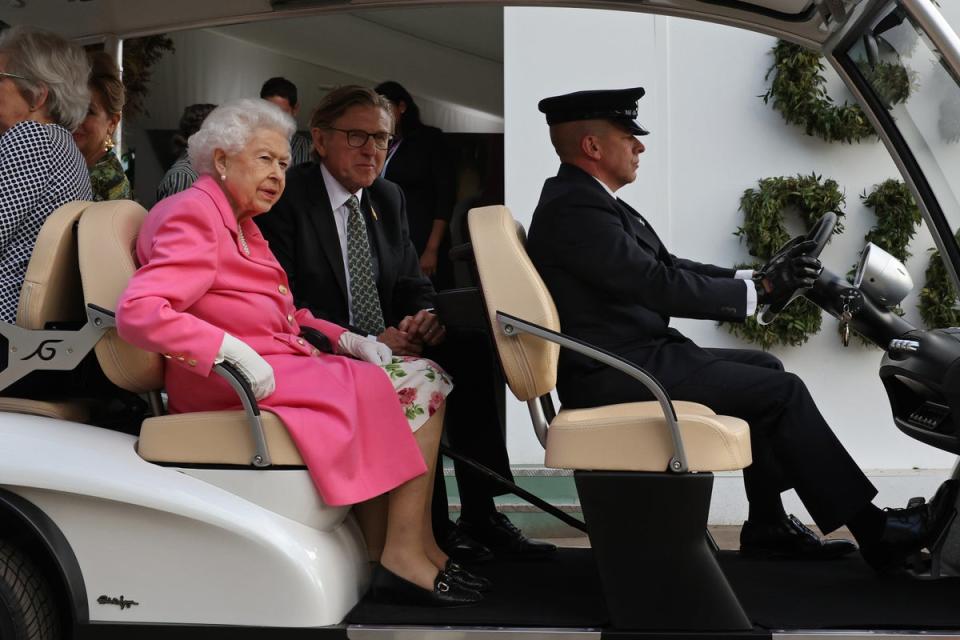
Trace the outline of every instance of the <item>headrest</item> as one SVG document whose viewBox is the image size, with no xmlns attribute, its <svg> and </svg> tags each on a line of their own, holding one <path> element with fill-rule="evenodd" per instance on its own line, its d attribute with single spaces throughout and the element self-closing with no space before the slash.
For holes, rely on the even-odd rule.
<svg viewBox="0 0 960 640">
<path fill-rule="evenodd" d="M 127 199 L 96 203 L 88 207 L 80 221 L 78 233 L 79 264 L 85 304 L 94 304 L 115 312 L 118 299 L 137 268 L 135 250 L 138 233 L 147 212 L 138 204 Z M 95 350 L 100 365 L 107 377 L 116 385 L 136 394 L 163 388 L 163 360 L 160 355 L 141 350 L 121 340 L 112 328 L 96 345 Z"/>
<path fill-rule="evenodd" d="M 83 321 L 86 317 L 84 307 L 77 257 L 77 245 L 74 233 L 74 225 L 81 215 L 92 203 L 85 201 L 75 201 L 63 205 L 48 216 L 37 237 L 20 293 L 16 324 L 29 330 L 42 330 L 50 322 Z"/>
<path fill-rule="evenodd" d="M 560 331 L 559 317 L 549 292 L 526 253 L 523 227 L 516 223 L 508 209 L 503 206 L 490 206 L 471 210 L 468 215 L 468 224 L 480 282 L 502 367 L 511 390 L 519 400 L 529 400 L 550 392 L 556 385 L 559 345 L 529 335 L 505 336 L 496 323 L 496 312 L 501 311 L 555 331 Z"/>
</svg>

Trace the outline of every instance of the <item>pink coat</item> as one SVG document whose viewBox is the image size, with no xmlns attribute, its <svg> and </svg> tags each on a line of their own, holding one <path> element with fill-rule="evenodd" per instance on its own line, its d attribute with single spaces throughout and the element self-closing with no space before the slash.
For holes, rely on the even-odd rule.
<svg viewBox="0 0 960 640">
<path fill-rule="evenodd" d="M 118 331 L 123 339 L 146 350 L 162 353 L 168 358 L 165 376 L 171 412 L 187 412 L 241 408 L 237 395 L 219 375 L 210 373 L 225 331 L 250 345 L 273 366 L 277 390 L 259 404 L 279 416 L 289 430 L 324 501 L 332 505 L 352 504 L 376 497 L 427 470 L 388 376 L 378 366 L 341 356 L 320 353 L 299 337 L 302 325 L 322 331 L 335 346 L 344 329 L 295 308 L 285 272 L 274 257 L 253 220 L 240 223 L 251 255 L 244 254 L 238 235 L 238 223 L 223 192 L 213 179 L 205 175 L 187 190 L 159 202 L 148 214 L 138 238 L 137 253 L 141 265 L 117 304 Z"/>
</svg>

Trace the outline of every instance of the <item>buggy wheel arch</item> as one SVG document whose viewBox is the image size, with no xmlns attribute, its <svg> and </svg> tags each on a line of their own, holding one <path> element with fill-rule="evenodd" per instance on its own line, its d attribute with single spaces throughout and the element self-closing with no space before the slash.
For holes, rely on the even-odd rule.
<svg viewBox="0 0 960 640">
<path fill-rule="evenodd" d="M 0 488 L 0 538 L 10 537 L 14 543 L 30 555 L 31 559 L 45 575 L 61 608 L 63 630 L 71 629 L 71 625 L 89 623 L 89 609 L 85 585 L 79 563 L 73 550 L 63 533 L 45 512 L 29 501 L 6 489 Z"/>
</svg>

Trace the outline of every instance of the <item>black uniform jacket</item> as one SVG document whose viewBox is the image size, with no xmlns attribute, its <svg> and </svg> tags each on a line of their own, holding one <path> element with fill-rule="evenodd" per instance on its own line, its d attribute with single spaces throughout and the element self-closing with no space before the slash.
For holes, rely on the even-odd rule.
<svg viewBox="0 0 960 640">
<path fill-rule="evenodd" d="M 746 284 L 734 278 L 735 270 L 677 258 L 669 254 L 654 231 L 632 207 L 610 195 L 596 179 L 573 165 L 562 164 L 557 176 L 546 181 L 530 227 L 527 251 L 548 287 L 557 307 L 563 332 L 624 357 L 653 373 L 667 386 L 681 380 L 714 358 L 669 326 L 671 316 L 705 319 L 743 321 L 746 311 Z M 560 396 L 583 398 L 592 373 L 604 366 L 564 349 L 561 353 L 558 385 Z"/>
<path fill-rule="evenodd" d="M 309 310 L 316 316 L 348 327 L 349 310 L 343 259 L 335 221 L 319 164 L 311 162 L 288 170 L 286 188 L 281 198 L 269 212 L 255 218 L 276 257 L 287 273 L 296 305 Z M 394 326 L 404 317 L 433 306 L 435 292 L 431 283 L 420 271 L 418 256 L 409 238 L 403 193 L 398 186 L 379 177 L 372 186 L 363 190 L 361 208 L 364 214 L 377 276 L 377 286 L 386 326 Z"/>
</svg>

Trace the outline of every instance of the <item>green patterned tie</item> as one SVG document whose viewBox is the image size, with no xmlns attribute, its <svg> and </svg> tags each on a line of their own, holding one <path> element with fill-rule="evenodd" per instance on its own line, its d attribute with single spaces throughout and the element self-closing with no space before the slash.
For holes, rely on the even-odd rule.
<svg viewBox="0 0 960 640">
<path fill-rule="evenodd" d="M 349 210 L 347 225 L 347 264 L 350 277 L 350 290 L 354 325 L 372 335 L 379 335 L 386 329 L 373 272 L 373 266 L 365 222 L 356 196 L 351 196 L 346 204 Z"/>
</svg>

